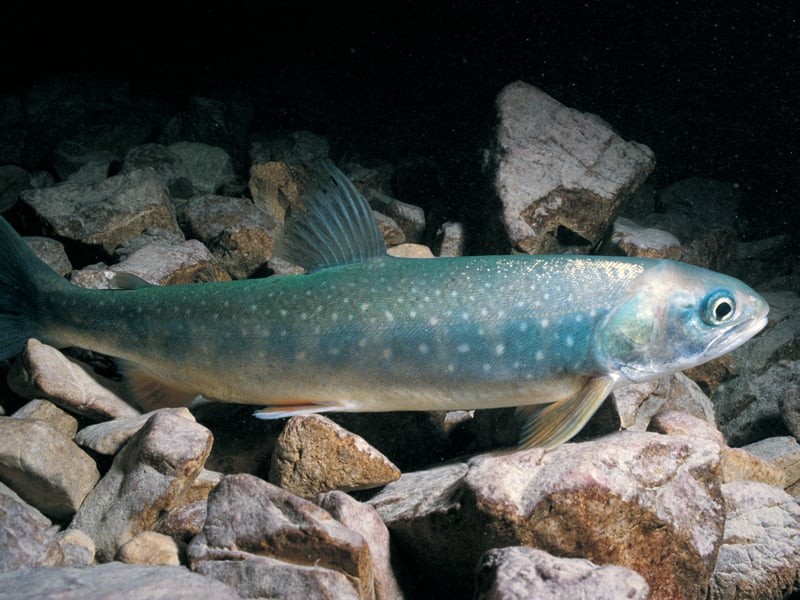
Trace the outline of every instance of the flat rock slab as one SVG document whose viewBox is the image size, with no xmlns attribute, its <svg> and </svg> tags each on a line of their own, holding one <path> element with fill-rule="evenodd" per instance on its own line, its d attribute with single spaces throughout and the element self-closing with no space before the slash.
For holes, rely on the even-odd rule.
<svg viewBox="0 0 800 600">
<path fill-rule="evenodd" d="M 649 600 L 650 588 L 642 577 L 634 571 L 615 565 L 598 566 L 584 559 L 558 558 L 536 549 L 525 547 L 508 547 L 489 551 L 482 557 L 477 572 L 477 588 L 475 600 L 556 600 L 584 598 L 596 600 Z"/>
<path fill-rule="evenodd" d="M 111 598 L 118 600 L 195 600 L 199 598 L 213 598 L 217 600 L 239 600 L 240 596 L 230 587 L 216 580 L 194 573 L 183 567 L 170 567 L 127 565 L 120 563 L 109 564 L 86 568 L 47 568 L 25 569 L 0 575 L 0 600 L 18 600 L 22 598 L 35 598 L 39 600 L 107 600 Z"/>
</svg>

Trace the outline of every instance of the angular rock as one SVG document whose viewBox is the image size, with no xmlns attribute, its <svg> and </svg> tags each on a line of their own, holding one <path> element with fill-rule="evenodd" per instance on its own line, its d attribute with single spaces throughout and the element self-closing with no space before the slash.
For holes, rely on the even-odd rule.
<svg viewBox="0 0 800 600">
<path fill-rule="evenodd" d="M 616 600 L 624 598 L 631 600 L 647 600 L 650 596 L 650 589 L 645 580 L 636 572 L 616 565 L 598 566 L 585 559 L 558 558 L 538 549 L 523 547 L 508 547 L 488 551 L 481 559 L 478 567 L 475 600 L 526 600 L 532 598 L 539 600 L 559 600 L 569 598 L 590 598 L 594 600 Z"/>
<path fill-rule="evenodd" d="M 22 498 L 50 518 L 59 521 L 68 522 L 100 478 L 95 462 L 71 440 L 42 420 L 0 417 L 0 480 L 6 483 Z"/>
<path fill-rule="evenodd" d="M 218 581 L 193 573 L 184 567 L 173 567 L 128 565 L 116 562 L 89 568 L 48 568 L 26 569 L 0 575 L 0 600 L 17 600 L 24 598 L 71 600 L 143 600 L 195 600 L 199 598 L 213 598 L 217 600 L 240 600 L 240 596 L 230 587 Z"/>
<path fill-rule="evenodd" d="M 783 487 L 785 480 L 785 475 L 782 468 L 770 464 L 757 456 L 739 448 L 731 448 L 725 444 L 721 433 L 706 421 L 685 413 L 677 411 L 666 411 L 655 415 L 651 420 L 647 430 L 668 435 L 678 435 L 687 436 L 693 439 L 704 439 L 717 443 L 721 450 L 721 471 L 723 483 L 746 480 L 763 482 L 772 485 Z"/>
<path fill-rule="evenodd" d="M 164 180 L 172 195 L 184 196 L 190 196 L 194 194 L 194 189 L 188 178 L 188 174 L 185 169 L 181 157 L 162 144 L 154 143 L 147 143 L 130 148 L 125 155 L 121 172 L 126 173 L 150 167 Z"/>
<path fill-rule="evenodd" d="M 120 546 L 140 532 L 152 529 L 160 516 L 183 504 L 191 483 L 199 474 L 210 451 L 212 440 L 211 434 L 205 427 L 164 410 L 154 412 L 145 425 L 116 456 L 111 467 L 85 501 L 70 525 L 87 533 L 96 543 L 98 560 L 102 562 L 113 560 Z"/>
<path fill-rule="evenodd" d="M 301 198 L 305 185 L 306 179 L 305 172 L 297 167 L 292 167 L 288 163 L 280 161 L 272 161 L 259 164 L 253 164 L 250 169 L 249 190 L 255 204 L 267 214 L 275 219 L 280 223 L 284 222 L 286 210 L 290 206 L 295 206 L 301 204 Z"/>
<path fill-rule="evenodd" d="M 27 191 L 22 194 L 23 201 L 31 207 L 55 234 L 63 238 L 101 247 L 109 255 L 120 245 L 129 240 L 138 237 L 148 228 L 161 228 L 180 235 L 180 231 L 172 213 L 169 201 L 169 194 L 160 177 L 151 169 L 143 169 L 138 171 L 110 177 L 98 183 L 86 186 L 79 184 L 63 184 L 47 188 Z"/>
<path fill-rule="evenodd" d="M 615 390 L 612 395 L 623 429 L 646 430 L 651 418 L 658 413 L 668 411 L 680 411 L 704 420 L 713 425 L 715 421 L 714 405 L 697 384 L 681 372 L 678 372 L 654 381 L 628 385 Z"/>
<path fill-rule="evenodd" d="M 723 543 L 720 549 L 708 597 L 712 600 L 763 600 L 789 597 L 791 593 L 800 590 L 800 505 L 790 496 L 778 488 L 757 482 L 736 482 L 723 485 L 722 490 L 727 506 L 727 514 Z"/>
<path fill-rule="evenodd" d="M 85 567 L 93 564 L 95 557 L 95 546 L 91 538 L 83 532 L 77 529 L 69 529 L 58 534 L 57 540 L 63 554 L 61 566 L 70 567 Z"/>
<path fill-rule="evenodd" d="M 180 566 L 180 559 L 181 549 L 178 543 L 172 537 L 153 531 L 143 531 L 126 542 L 120 547 L 116 558 L 121 562 L 129 564 L 172 566 Z"/>
<path fill-rule="evenodd" d="M 46 398 L 67 411 L 95 419 L 104 420 L 112 418 L 137 416 L 139 412 L 113 391 L 114 384 L 98 375 L 88 366 L 75 359 L 69 358 L 57 350 L 34 339 L 29 339 L 23 352 L 14 363 L 8 377 L 9 388 L 21 396 L 32 399 Z"/>
<path fill-rule="evenodd" d="M 133 436 L 141 429 L 153 415 L 148 413 L 132 417 L 120 418 L 105 422 L 87 426 L 81 429 L 75 437 L 75 442 L 79 445 L 90 449 L 100 454 L 113 455 Z M 190 421 L 195 421 L 194 417 L 187 407 L 161 409 L 163 412 L 172 414 Z"/>
<path fill-rule="evenodd" d="M 62 564 L 63 554 L 50 520 L 23 500 L 12 490 L 0 482 L 0 555 L 0 573 L 11 571 L 25 567 L 56 566 Z"/>
<path fill-rule="evenodd" d="M 631 220 L 619 216 L 614 222 L 610 241 L 613 246 L 626 256 L 667 259 L 678 260 L 681 255 L 681 245 L 679 240 L 669 232 L 657 229 L 643 227 Z"/>
<path fill-rule="evenodd" d="M 275 240 L 282 228 L 279 222 L 256 207 L 254 203 L 244 198 L 230 198 L 214 195 L 203 195 L 191 199 L 185 208 L 185 217 L 192 234 L 208 246 L 222 268 L 226 270 L 234 279 L 244 279 L 266 270 L 268 262 L 272 256 Z"/>
<path fill-rule="evenodd" d="M 400 478 L 400 471 L 382 454 L 357 435 L 351 433 L 324 416 L 312 415 L 291 417 L 278 438 L 271 462 L 269 480 L 276 485 L 302 497 L 314 498 L 318 493 L 336 489 L 346 491 L 375 488 Z"/>
<path fill-rule="evenodd" d="M 243 474 L 226 476 L 209 496 L 206 521 L 202 532 L 189 543 L 187 553 L 192 569 L 206 573 L 234 585 L 240 594 L 254 586 L 259 589 L 272 589 L 276 580 L 287 577 L 306 581 L 318 579 L 317 568 L 338 572 L 347 577 L 362 598 L 372 598 L 374 586 L 369 547 L 362 537 L 332 518 L 329 513 L 312 503 L 253 476 Z M 247 574 L 251 567 L 242 566 L 247 559 L 254 559 L 252 568 L 258 568 L 255 576 Z M 263 562 L 263 556 L 279 562 L 276 573 L 271 573 L 274 561 Z"/>
<path fill-rule="evenodd" d="M 23 238 L 28 246 L 33 250 L 35 254 L 55 271 L 64 277 L 71 272 L 72 267 L 65 250 L 63 244 L 51 238 L 34 236 L 27 236 Z"/>
<path fill-rule="evenodd" d="M 178 540 L 181 540 L 188 543 L 191 539 L 201 533 L 204 524 L 207 516 L 207 502 L 205 499 L 192 502 L 173 510 L 168 513 L 156 523 L 154 530 Z"/>
<path fill-rule="evenodd" d="M 392 247 L 400 245 L 406 242 L 405 234 L 396 221 L 390 217 L 374 210 L 373 214 L 383 237 L 387 247 Z"/>
<path fill-rule="evenodd" d="M 482 553 L 495 547 L 523 545 L 544 549 L 561 556 L 587 558 L 597 564 L 617 564 L 637 571 L 650 585 L 654 599 L 697 598 L 705 593 L 721 539 L 724 516 L 720 487 L 720 446 L 711 442 L 649 433 L 625 432 L 591 442 L 563 445 L 554 449 L 480 455 L 465 463 L 455 463 L 417 473 L 405 473 L 398 481 L 390 484 L 369 501 L 385 521 L 397 545 L 409 559 L 408 570 L 427 594 L 449 589 L 463 597 L 469 592 L 470 574 Z"/>
<path fill-rule="evenodd" d="M 505 86 L 496 100 L 499 122 L 496 134 L 496 151 L 490 162 L 495 165 L 494 186 L 503 206 L 503 220 L 512 245 L 517 249 L 531 254 L 561 252 L 565 246 L 579 246 L 585 253 L 598 242 L 607 230 L 618 208 L 636 189 L 654 168 L 653 152 L 643 145 L 623 140 L 599 117 L 567 108 L 534 86 L 518 81 Z"/>
<path fill-rule="evenodd" d="M 78 422 L 75 418 L 59 408 L 54 404 L 46 400 L 31 400 L 12 414 L 12 418 L 24 418 L 37 419 L 46 422 L 52 427 L 60 432 L 67 438 L 74 438 L 78 428 Z"/>
<path fill-rule="evenodd" d="M 231 158 L 224 149 L 206 144 L 195 142 L 178 142 L 168 146 L 168 150 L 178 156 L 181 160 L 184 172 L 198 194 L 212 194 L 216 192 L 222 187 L 235 179 L 235 175 Z"/>
<path fill-rule="evenodd" d="M 134 275 L 152 284 L 165 285 L 215 281 L 226 281 L 230 279 L 217 263 L 213 255 L 203 243 L 197 240 L 180 240 L 174 239 L 167 241 L 149 241 L 131 253 L 119 263 L 111 266 L 109 270 L 115 273 L 126 273 Z"/>
<path fill-rule="evenodd" d="M 317 497 L 316 502 L 319 506 L 328 511 L 335 519 L 362 536 L 369 546 L 375 583 L 375 600 L 400 600 L 403 596 L 392 569 L 389 532 L 380 517 L 372 506 L 359 502 L 344 492 L 338 491 L 331 491 Z"/>
<path fill-rule="evenodd" d="M 462 224 L 457 222 L 445 222 L 437 233 L 440 237 L 439 244 L 438 256 L 443 257 L 454 257 L 463 256 L 466 242 L 464 228 Z"/>
<path fill-rule="evenodd" d="M 402 230 L 406 241 L 412 243 L 420 243 L 424 234 L 426 224 L 424 210 L 419 207 L 396 199 L 372 188 L 367 188 L 363 193 L 372 208 L 393 219 Z"/>
<path fill-rule="evenodd" d="M 747 445 L 743 449 L 782 470 L 785 476 L 785 491 L 794 496 L 800 496 L 800 445 L 795 438 L 788 436 L 781 436 L 766 439 Z"/>
</svg>

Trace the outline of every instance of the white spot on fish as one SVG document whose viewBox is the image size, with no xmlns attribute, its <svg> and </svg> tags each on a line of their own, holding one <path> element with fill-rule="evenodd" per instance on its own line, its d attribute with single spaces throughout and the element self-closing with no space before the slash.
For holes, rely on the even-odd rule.
<svg viewBox="0 0 800 600">
<path fill-rule="evenodd" d="M 385 311 L 384 314 L 385 317 L 388 322 L 394 322 L 394 317 L 392 313 L 388 311 Z"/>
<path fill-rule="evenodd" d="M 544 319 L 540 320 L 540 326 L 543 328 L 547 328 L 549 325 L 549 320 L 547 319 Z"/>
<path fill-rule="evenodd" d="M 491 371 L 491 365 L 487 363 L 484 363 L 482 366 L 483 371 L 486 373 L 487 373 Z"/>
<path fill-rule="evenodd" d="M 429 351 L 429 347 L 425 344 L 420 344 L 418 347 L 419 352 L 422 354 L 427 354 Z"/>
<path fill-rule="evenodd" d="M 465 344 L 460 344 L 457 348 L 458 352 L 463 354 L 469 352 L 470 348 L 468 344 L 464 343 Z"/>
<path fill-rule="evenodd" d="M 520 332 L 524 332 L 527 331 L 528 327 L 528 323 L 524 322 L 520 324 L 519 328 Z"/>
<path fill-rule="evenodd" d="M 258 305 L 256 304 L 251 304 L 250 307 L 250 311 L 253 312 L 257 312 L 258 308 Z"/>
<path fill-rule="evenodd" d="M 368 341 L 367 338 L 361 338 L 358 343 L 359 348 L 363 348 L 367 345 Z"/>
<path fill-rule="evenodd" d="M 542 361 L 544 358 L 544 353 L 541 351 L 537 351 L 535 355 L 536 360 L 538 361 Z"/>
<path fill-rule="evenodd" d="M 305 352 L 299 352 L 295 354 L 295 359 L 299 361 L 302 361 L 306 359 L 307 355 L 307 353 Z"/>
<path fill-rule="evenodd" d="M 307 313 L 303 312 L 300 316 L 301 320 L 306 320 L 308 317 Z"/>
<path fill-rule="evenodd" d="M 589 313 L 589 316 L 593 318 L 597 316 L 596 310 L 592 309 Z"/>
<path fill-rule="evenodd" d="M 572 336 L 568 336 L 565 338 L 565 342 L 568 347 L 570 347 L 574 346 L 574 340 Z"/>
<path fill-rule="evenodd" d="M 429 321 L 430 326 L 434 326 L 438 325 L 439 321 L 440 320 L 436 317 L 431 317 Z"/>
<path fill-rule="evenodd" d="M 461 316 L 464 321 L 469 321 L 470 319 L 469 313 L 465 312 L 463 312 Z"/>
<path fill-rule="evenodd" d="M 220 314 L 218 313 L 214 313 L 212 316 L 213 320 L 218 321 L 220 317 Z"/>
<path fill-rule="evenodd" d="M 578 323 L 582 322 L 583 321 L 583 317 L 581 314 L 577 314 L 575 317 L 575 322 Z"/>
<path fill-rule="evenodd" d="M 417 314 L 418 313 L 414 310 L 412 310 L 411 312 L 410 310 L 409 316 L 412 318 L 416 318 Z"/>
<path fill-rule="evenodd" d="M 447 365 L 446 370 L 448 373 L 452 373 L 455 371 L 455 367 L 452 363 Z"/>
<path fill-rule="evenodd" d="M 517 371 L 520 367 L 520 365 L 519 361 L 514 361 L 512 364 L 512 368 Z"/>
<path fill-rule="evenodd" d="M 337 321 L 339 316 L 337 312 L 333 312 L 331 315 L 332 322 L 333 321 Z"/>
<path fill-rule="evenodd" d="M 385 360 L 389 360 L 392 356 L 392 352 L 391 348 L 384 348 L 382 352 L 382 356 Z"/>
<path fill-rule="evenodd" d="M 454 290 L 450 292 L 450 296 L 453 298 L 457 298 L 459 294 L 458 293 L 456 290 Z"/>
<path fill-rule="evenodd" d="M 226 299 L 223 303 L 224 307 L 229 307 L 229 301 L 227 300 Z"/>
<path fill-rule="evenodd" d="M 281 317 L 285 317 L 289 314 L 288 313 L 285 309 L 281 309 L 279 312 L 279 313 Z"/>
<path fill-rule="evenodd" d="M 367 303 L 362 303 L 360 306 L 360 310 L 363 312 L 367 311 L 369 307 L 369 304 Z"/>
<path fill-rule="evenodd" d="M 331 356 L 338 356 L 340 353 L 340 349 L 338 348 L 331 348 L 328 350 L 328 354 Z"/>
<path fill-rule="evenodd" d="M 495 348 L 495 352 L 497 356 L 501 356 L 505 353 L 505 348 L 504 344 L 498 344 Z"/>
</svg>

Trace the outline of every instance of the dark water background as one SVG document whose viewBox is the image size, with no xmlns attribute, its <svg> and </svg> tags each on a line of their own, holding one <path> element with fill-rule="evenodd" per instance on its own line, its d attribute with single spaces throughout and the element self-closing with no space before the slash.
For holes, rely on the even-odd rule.
<svg viewBox="0 0 800 600">
<path fill-rule="evenodd" d="M 332 2 L 324 7 L 300 2 L 114 3 L 84 9 L 68 2 L 50 8 L 34 4 L 0 8 L 0 91 L 17 91 L 54 74 L 80 70 L 89 79 L 113 76 L 130 79 L 134 94 L 157 97 L 180 107 L 189 95 L 245 94 L 254 101 L 254 129 L 307 128 L 382 159 L 427 156 L 446 166 L 482 144 L 495 95 L 505 84 L 519 78 L 540 87 L 566 105 L 599 114 L 624 136 L 651 146 L 659 162 L 654 180 L 659 187 L 689 176 L 711 177 L 740 183 L 745 193 L 743 234 L 750 239 L 795 232 L 800 218 L 800 177 L 797 170 L 800 123 L 800 3 L 787 1 L 567 2 L 371 2 L 357 7 Z"/>
</svg>

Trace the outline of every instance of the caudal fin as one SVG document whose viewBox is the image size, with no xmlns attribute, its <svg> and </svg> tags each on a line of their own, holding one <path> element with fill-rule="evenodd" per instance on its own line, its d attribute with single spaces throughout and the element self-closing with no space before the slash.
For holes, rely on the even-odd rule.
<svg viewBox="0 0 800 600">
<path fill-rule="evenodd" d="M 40 320 L 44 297 L 49 293 L 69 285 L 69 283 L 38 258 L 6 220 L 0 217 L 0 359 L 10 358 L 21 352 L 27 339 L 40 336 Z"/>
</svg>

